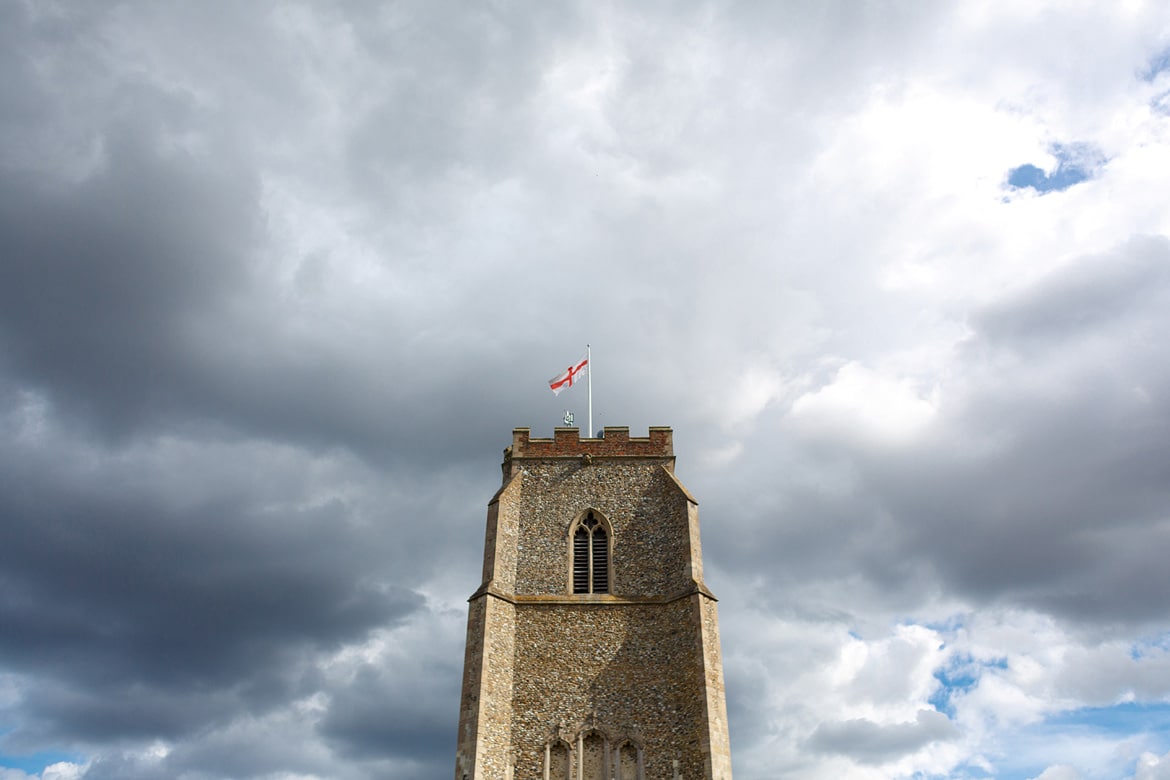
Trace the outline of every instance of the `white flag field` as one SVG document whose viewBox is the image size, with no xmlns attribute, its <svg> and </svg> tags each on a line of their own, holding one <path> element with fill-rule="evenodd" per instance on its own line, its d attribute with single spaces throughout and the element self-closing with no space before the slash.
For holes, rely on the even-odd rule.
<svg viewBox="0 0 1170 780">
<path fill-rule="evenodd" d="M 587 355 L 582 355 L 580 359 L 549 381 L 550 389 L 557 395 L 564 390 L 570 388 L 583 381 L 588 377 L 588 368 L 589 360 Z"/>
</svg>

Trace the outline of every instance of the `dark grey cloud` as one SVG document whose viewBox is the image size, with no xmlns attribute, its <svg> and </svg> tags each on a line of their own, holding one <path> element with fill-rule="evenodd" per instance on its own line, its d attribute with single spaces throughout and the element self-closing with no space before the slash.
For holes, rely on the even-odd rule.
<svg viewBox="0 0 1170 780">
<path fill-rule="evenodd" d="M 458 700 L 462 669 L 461 658 L 452 653 L 446 657 L 401 658 L 388 668 L 361 667 L 346 686 L 336 691 L 328 714 L 321 725 L 321 733 L 336 746 L 341 754 L 360 759 L 391 754 L 400 759 L 419 763 L 437 773 L 447 770 L 446 752 L 452 744 L 450 703 Z"/>
<path fill-rule="evenodd" d="M 973 322 L 979 340 L 1025 353 L 1050 352 L 1067 342 L 1084 342 L 1095 338 L 1116 339 L 1124 335 L 1124 331 L 1147 322 L 1147 315 L 1159 309 L 1170 285 L 1170 268 L 1167 263 L 1170 246 L 1164 237 L 1143 237 L 1108 253 L 1085 257 L 1054 273 L 1016 296 L 989 306 L 974 317 Z"/>
<path fill-rule="evenodd" d="M 129 132 L 106 137 L 103 170 L 74 189 L 21 177 L 7 177 L 0 189 L 0 248 L 7 260 L 0 269 L 0 347 L 10 367 L 27 381 L 45 389 L 65 409 L 116 434 L 125 434 L 143 420 L 168 410 L 192 383 L 189 334 L 197 318 L 210 315 L 224 297 L 247 283 L 248 251 L 254 246 L 257 215 L 253 183 L 238 170 L 210 169 L 200 160 L 184 156 L 164 158 L 147 150 L 158 138 Z"/>
<path fill-rule="evenodd" d="M 931 459 L 918 465 L 913 482 L 899 481 L 892 511 L 916 518 L 914 547 L 937 555 L 939 574 L 987 593 L 1009 594 L 1073 618 L 1150 620 L 1160 618 L 1170 585 L 1153 556 L 1138 551 L 1158 549 L 1165 541 L 1166 472 L 1170 457 L 1164 433 L 1170 425 L 1170 410 L 1164 401 L 1170 386 L 1163 340 L 1158 337 L 1169 294 L 1170 243 L 1159 239 L 1137 239 L 1108 253 L 1084 258 L 1045 277 L 1012 302 L 1001 304 L 974 319 L 975 333 L 967 347 L 978 379 L 947 433 L 955 451 L 948 457 L 943 441 L 934 442 Z"/>
<path fill-rule="evenodd" d="M 146 488 L 132 486 L 132 474 L 75 475 L 49 474 L 6 460 L 4 474 L 9 488 L 0 504 L 8 537 L 0 558 L 4 631 L 0 652 L 6 666 L 31 676 L 25 712 L 42 736 L 88 740 L 123 737 L 177 736 L 204 726 L 208 720 L 239 710 L 264 712 L 305 685 L 303 666 L 316 653 L 331 652 L 421 608 L 420 598 L 411 592 L 409 578 L 393 579 L 395 562 L 404 571 L 412 551 L 400 549 L 391 533 L 369 535 L 354 524 L 353 511 L 336 501 L 298 510 L 287 504 L 265 511 L 256 506 L 261 494 L 231 495 L 209 479 L 197 504 L 182 507 Z"/>
<path fill-rule="evenodd" d="M 361 19 L 347 18 L 361 50 L 372 66 L 370 89 L 360 96 L 360 108 L 345 139 L 345 168 L 351 180 L 379 203 L 373 209 L 381 219 L 406 220 L 442 217 L 422 210 L 420 206 L 449 207 L 454 178 L 478 176 L 484 185 L 510 176 L 533 148 L 529 103 L 564 36 L 579 29 L 578 11 L 569 6 L 543 7 L 520 16 L 492 6 L 471 10 L 448 3 L 403 6 L 388 12 L 372 5 Z"/>
<path fill-rule="evenodd" d="M 443 426 L 461 418 L 469 427 L 486 421 L 480 410 L 463 401 L 468 376 L 487 377 L 489 366 L 500 366 L 499 354 L 454 355 L 456 345 L 419 341 L 416 323 L 391 313 L 367 320 L 361 330 L 381 334 L 379 355 L 357 350 L 342 336 L 308 326 L 299 337 L 284 334 L 281 323 L 305 316 L 294 301 L 283 301 L 258 288 L 258 244 L 265 236 L 255 173 L 228 148 L 211 155 L 159 151 L 160 133 L 138 128 L 111 127 L 104 137 L 101 169 L 77 186 L 36 180 L 30 174 L 7 177 L 0 187 L 0 249 L 9 260 L 0 269 L 0 357 L 9 366 L 9 381 L 38 388 L 65 414 L 103 436 L 125 437 L 137 431 L 215 420 L 265 436 L 298 438 L 314 446 L 346 446 L 385 458 L 401 439 L 447 447 Z M 418 415 L 389 415 L 385 409 L 418 408 Z M 412 453 L 421 459 L 427 448 L 419 446 Z M 506 387 L 497 381 L 494 391 L 503 396 Z"/>
</svg>

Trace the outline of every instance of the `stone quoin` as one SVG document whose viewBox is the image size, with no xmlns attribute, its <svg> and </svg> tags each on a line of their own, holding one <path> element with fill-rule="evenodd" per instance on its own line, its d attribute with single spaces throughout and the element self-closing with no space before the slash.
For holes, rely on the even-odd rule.
<svg viewBox="0 0 1170 780">
<path fill-rule="evenodd" d="M 670 428 L 651 427 L 646 438 L 631 438 L 626 427 L 606 427 L 601 437 L 581 439 L 577 428 L 556 428 L 552 439 L 531 438 L 529 428 L 517 428 L 503 458 L 503 485 L 488 505 L 482 584 L 470 599 L 455 775 L 455 780 L 732 780 L 716 600 L 703 581 L 697 502 L 674 475 L 673 435 Z"/>
</svg>

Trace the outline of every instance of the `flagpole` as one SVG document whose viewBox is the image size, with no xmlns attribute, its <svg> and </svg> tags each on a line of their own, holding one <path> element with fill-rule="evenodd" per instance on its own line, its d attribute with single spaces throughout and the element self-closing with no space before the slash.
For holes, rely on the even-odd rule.
<svg viewBox="0 0 1170 780">
<path fill-rule="evenodd" d="M 591 359 L 590 345 L 587 344 L 587 364 L 588 368 L 587 379 L 588 405 L 588 419 L 589 427 L 587 433 L 587 439 L 595 436 L 594 432 L 592 418 L 592 385 L 593 365 Z"/>
</svg>

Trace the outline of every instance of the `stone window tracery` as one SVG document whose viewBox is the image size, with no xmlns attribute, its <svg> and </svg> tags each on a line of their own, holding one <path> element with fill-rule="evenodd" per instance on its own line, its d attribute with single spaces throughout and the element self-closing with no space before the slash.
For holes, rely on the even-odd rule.
<svg viewBox="0 0 1170 780">
<path fill-rule="evenodd" d="M 598 724 L 592 715 L 575 733 L 567 732 L 563 722 L 555 726 L 544 744 L 543 780 L 645 780 L 643 745 L 636 735 L 636 729 L 628 734 L 614 733 Z"/>
<path fill-rule="evenodd" d="M 610 593 L 610 535 L 605 524 L 591 509 L 580 519 L 571 535 L 571 587 L 574 594 Z"/>
</svg>

